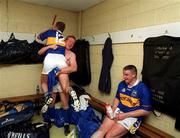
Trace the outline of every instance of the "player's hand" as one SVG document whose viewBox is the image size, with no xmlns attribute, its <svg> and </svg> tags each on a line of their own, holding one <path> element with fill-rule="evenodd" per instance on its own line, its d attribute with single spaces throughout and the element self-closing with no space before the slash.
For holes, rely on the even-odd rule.
<svg viewBox="0 0 180 138">
<path fill-rule="evenodd" d="M 127 118 L 126 113 L 116 113 L 115 118 L 117 120 L 125 120 L 123 119 Z"/>
<path fill-rule="evenodd" d="M 106 116 L 109 118 L 111 118 L 109 113 L 107 112 L 106 111 Z"/>
<path fill-rule="evenodd" d="M 49 45 L 48 47 L 54 50 L 55 50 L 59 47 L 56 45 Z"/>
</svg>

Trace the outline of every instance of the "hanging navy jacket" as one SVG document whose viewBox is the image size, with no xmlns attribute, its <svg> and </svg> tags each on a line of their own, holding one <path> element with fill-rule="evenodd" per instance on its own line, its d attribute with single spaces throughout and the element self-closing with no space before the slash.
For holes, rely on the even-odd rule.
<svg viewBox="0 0 180 138">
<path fill-rule="evenodd" d="M 111 89 L 111 80 L 110 71 L 112 64 L 114 58 L 112 50 L 112 41 L 110 37 L 108 37 L 105 42 L 104 47 L 102 53 L 103 58 L 102 60 L 103 64 L 102 62 L 102 67 L 100 76 L 98 89 L 102 92 L 109 93 L 110 93 Z"/>
</svg>

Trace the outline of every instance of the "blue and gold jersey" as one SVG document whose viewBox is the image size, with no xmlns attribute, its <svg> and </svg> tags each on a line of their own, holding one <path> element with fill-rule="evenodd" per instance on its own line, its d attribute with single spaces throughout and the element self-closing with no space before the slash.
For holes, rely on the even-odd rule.
<svg viewBox="0 0 180 138">
<path fill-rule="evenodd" d="M 62 35 L 61 31 L 57 30 L 48 30 L 44 32 L 39 35 L 39 39 L 42 41 L 46 40 L 46 45 L 53 45 L 55 44 L 59 46 L 56 50 L 50 49 L 47 50 L 46 54 L 49 53 L 63 54 L 64 56 L 65 52 L 65 43 L 63 33 Z"/>
<path fill-rule="evenodd" d="M 151 95 L 149 90 L 145 85 L 145 84 L 141 82 L 137 82 L 137 84 L 130 88 L 129 88 L 125 82 L 126 81 L 123 81 L 119 84 L 118 89 L 116 94 L 116 98 L 120 101 L 119 102 L 118 108 L 124 112 L 128 112 L 133 111 L 139 109 L 143 109 L 145 110 L 150 111 L 152 110 L 151 103 Z"/>
<path fill-rule="evenodd" d="M 55 44 L 61 46 L 65 46 L 64 37 L 62 33 L 60 32 L 62 31 L 56 30 L 48 30 L 44 32 L 39 35 L 40 40 L 44 41 L 46 38 L 47 42 L 46 40 L 46 45 L 51 45 Z"/>
</svg>

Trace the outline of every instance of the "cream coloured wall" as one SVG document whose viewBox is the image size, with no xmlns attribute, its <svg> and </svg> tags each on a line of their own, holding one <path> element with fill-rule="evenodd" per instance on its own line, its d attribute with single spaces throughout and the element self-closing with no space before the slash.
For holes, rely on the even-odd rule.
<svg viewBox="0 0 180 138">
<path fill-rule="evenodd" d="M 3 32 L 12 32 L 31 33 L 39 33 L 50 28 L 55 14 L 57 15 L 57 17 L 56 21 L 62 21 L 66 23 L 66 28 L 64 34 L 72 34 L 76 36 L 77 36 L 78 26 L 78 13 L 72 12 L 65 10 L 58 9 L 45 6 L 33 5 L 34 4 L 25 3 L 14 0 L 0 0 L 0 31 Z"/>
<path fill-rule="evenodd" d="M 148 26 L 179 21 L 180 19 L 180 0 L 107 0 L 83 12 L 79 15 L 83 19 L 78 19 L 78 14 L 64 10 L 24 3 L 13 0 L 0 0 L 0 31 L 2 32 L 6 31 L 11 32 L 34 33 L 38 33 L 50 27 L 54 14 L 58 15 L 57 20 L 62 20 L 66 22 L 67 26 L 64 34 L 73 34 L 77 36 L 80 34 L 83 36 L 105 33 L 131 29 Z M 115 94 L 119 82 L 122 78 L 122 67 L 127 64 L 135 64 L 138 68 L 138 75 L 140 79 L 141 77 L 140 73 L 142 68 L 143 44 L 141 43 L 130 43 L 128 44 L 119 44 L 113 45 L 114 61 L 111 71 L 112 85 L 111 95 L 107 95 L 99 94 L 98 89 L 98 82 L 102 63 L 101 54 L 103 45 L 94 45 L 90 47 L 91 59 L 92 83 L 85 88 L 93 95 L 105 101 L 111 102 Z M 40 83 L 40 74 L 42 66 L 40 63 L 35 65 L 0 65 L 0 97 L 31 94 L 34 93 L 36 85 Z M 147 119 L 147 122 L 177 137 L 180 137 L 179 132 L 174 129 L 174 119 L 164 114 L 159 118 L 157 118 L 152 115 Z M 77 29 L 79 25 L 83 29 L 81 30 Z"/>
<path fill-rule="evenodd" d="M 105 1 L 89 9 L 82 12 L 82 36 L 87 36 L 100 34 L 104 33 L 120 31 L 155 25 L 168 23 L 180 21 L 180 0 L 105 0 Z M 90 49 L 91 69 L 92 77 L 92 81 L 90 85 L 84 88 L 93 95 L 104 101 L 111 102 L 115 95 L 118 83 L 122 80 L 122 69 L 125 65 L 130 64 L 135 64 L 138 69 L 138 76 L 141 80 L 141 73 L 143 62 L 143 43 L 127 43 L 125 44 L 113 44 L 114 61 L 111 70 L 112 87 L 110 95 L 101 94 L 98 90 L 98 85 L 99 79 L 102 63 L 102 53 L 103 45 L 91 45 Z M 180 132 L 175 130 L 174 127 L 175 119 L 164 114 L 163 114 L 158 118 L 153 115 L 149 116 L 146 121 L 154 126 L 163 130 L 167 132 L 176 137 L 180 137 Z"/>
<path fill-rule="evenodd" d="M 42 68 L 42 64 L 38 64 L 34 65 L 0 65 L 0 98 L 4 97 L 8 97 L 26 95 L 35 94 L 36 92 L 36 86 L 39 85 L 40 85 L 40 73 Z"/>
<path fill-rule="evenodd" d="M 78 24 L 79 20 L 78 17 L 78 13 L 68 11 L 49 7 L 30 4 L 25 3 L 14 0 L 0 0 L 0 32 L 13 32 L 24 33 L 37 34 L 41 32 L 46 30 L 51 27 L 52 21 L 55 14 L 57 14 L 57 18 L 56 21 L 64 21 L 66 24 L 66 28 L 64 33 L 65 35 L 70 34 L 74 34 L 72 35 L 78 36 Z M 22 95 L 33 94 L 35 93 L 35 89 L 38 84 L 40 84 L 40 77 L 42 66 L 41 64 L 33 64 L 29 65 L 0 65 L 0 98 L 10 96 L 17 96 Z"/>
</svg>

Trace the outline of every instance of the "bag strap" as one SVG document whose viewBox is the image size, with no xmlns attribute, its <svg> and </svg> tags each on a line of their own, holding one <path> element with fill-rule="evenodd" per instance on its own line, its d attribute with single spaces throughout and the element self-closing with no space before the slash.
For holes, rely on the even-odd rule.
<svg viewBox="0 0 180 138">
<path fill-rule="evenodd" d="M 153 113 L 156 117 L 160 117 L 162 114 L 163 113 L 158 111 L 157 113 L 157 110 L 153 109 L 152 113 L 153 111 Z"/>
</svg>

